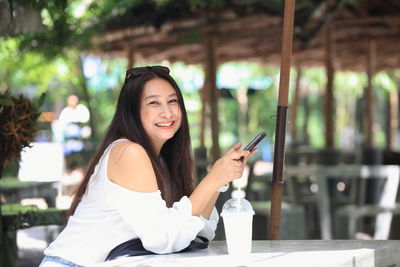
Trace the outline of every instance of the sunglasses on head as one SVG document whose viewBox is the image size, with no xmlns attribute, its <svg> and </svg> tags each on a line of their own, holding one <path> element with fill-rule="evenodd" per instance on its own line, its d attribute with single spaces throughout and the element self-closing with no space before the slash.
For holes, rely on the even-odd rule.
<svg viewBox="0 0 400 267">
<path fill-rule="evenodd" d="M 138 67 L 127 70 L 125 79 L 135 78 L 143 75 L 150 72 L 156 72 L 160 71 L 168 74 L 170 72 L 169 68 L 162 66 L 147 66 L 145 67 Z"/>
</svg>

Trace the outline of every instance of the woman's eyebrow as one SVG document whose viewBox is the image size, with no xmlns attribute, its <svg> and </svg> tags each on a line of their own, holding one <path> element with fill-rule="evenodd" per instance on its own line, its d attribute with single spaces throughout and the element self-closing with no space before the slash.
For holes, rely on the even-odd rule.
<svg viewBox="0 0 400 267">
<path fill-rule="evenodd" d="M 150 98 L 160 98 L 160 96 L 158 95 L 150 95 L 144 98 L 146 100 Z"/>
<path fill-rule="evenodd" d="M 146 100 L 150 98 L 159 98 L 162 96 L 158 95 L 150 95 L 144 98 Z M 175 93 L 171 93 L 173 94 L 168 95 L 168 97 L 174 97 L 178 95 Z"/>
</svg>

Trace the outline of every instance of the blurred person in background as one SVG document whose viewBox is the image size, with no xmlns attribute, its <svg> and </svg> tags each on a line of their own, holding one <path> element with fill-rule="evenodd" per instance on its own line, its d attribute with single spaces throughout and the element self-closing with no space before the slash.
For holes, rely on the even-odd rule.
<svg viewBox="0 0 400 267">
<path fill-rule="evenodd" d="M 73 170 L 81 167 L 80 164 L 83 160 L 80 154 L 85 148 L 85 143 L 91 135 L 91 129 L 88 124 L 90 117 L 89 109 L 84 105 L 79 103 L 79 99 L 78 96 L 72 94 L 67 97 L 67 105 L 61 112 L 57 121 L 53 123 L 52 127 L 55 139 L 55 141 L 60 143 L 63 145 L 64 153 L 66 160 L 67 170 Z"/>
<path fill-rule="evenodd" d="M 71 123 L 86 123 L 90 120 L 90 115 L 88 110 L 86 106 L 82 104 L 79 104 L 79 100 L 78 96 L 74 95 L 69 95 L 67 98 L 67 105 L 61 112 L 59 118 L 59 120 L 65 122 L 66 124 Z"/>
</svg>

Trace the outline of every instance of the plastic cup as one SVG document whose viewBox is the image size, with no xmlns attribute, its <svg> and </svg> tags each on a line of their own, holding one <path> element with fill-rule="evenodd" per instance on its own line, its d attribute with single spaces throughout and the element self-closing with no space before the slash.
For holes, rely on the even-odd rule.
<svg viewBox="0 0 400 267">
<path fill-rule="evenodd" d="M 234 255 L 240 255 L 247 254 L 251 253 L 252 235 L 252 226 L 254 211 L 249 201 L 243 198 L 234 198 L 229 200 L 224 204 L 221 215 L 223 218 L 224 225 L 228 251 L 229 254 Z"/>
</svg>

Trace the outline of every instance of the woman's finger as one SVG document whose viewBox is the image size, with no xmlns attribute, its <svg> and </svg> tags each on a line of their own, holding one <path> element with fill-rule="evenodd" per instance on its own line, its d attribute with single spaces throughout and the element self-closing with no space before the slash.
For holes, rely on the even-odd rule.
<svg viewBox="0 0 400 267">
<path fill-rule="evenodd" d="M 240 143 L 238 143 L 234 145 L 224 154 L 228 154 L 231 153 L 235 151 L 237 151 L 241 148 L 242 144 Z"/>
<path fill-rule="evenodd" d="M 256 148 L 254 149 L 253 149 L 247 157 L 244 157 L 243 162 L 244 167 L 246 165 L 249 158 L 253 155 L 259 151 L 259 150 L 260 149 Z"/>
<path fill-rule="evenodd" d="M 242 150 L 238 151 L 235 151 L 231 153 L 231 159 L 238 160 L 239 160 L 243 157 L 245 158 L 246 156 L 247 158 L 250 153 L 250 152 L 246 150 Z"/>
</svg>

